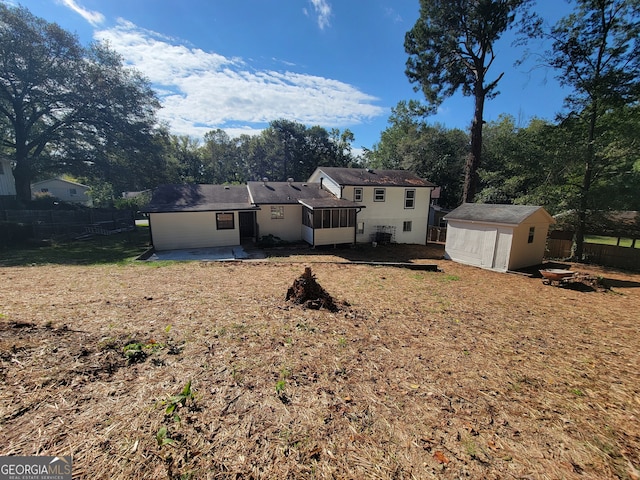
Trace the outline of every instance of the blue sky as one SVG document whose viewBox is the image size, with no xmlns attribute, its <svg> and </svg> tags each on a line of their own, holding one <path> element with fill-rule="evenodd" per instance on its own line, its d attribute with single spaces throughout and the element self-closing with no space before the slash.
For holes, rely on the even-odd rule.
<svg viewBox="0 0 640 480">
<path fill-rule="evenodd" d="M 284 118 L 304 124 L 351 130 L 355 135 L 354 150 L 371 147 L 378 142 L 393 107 L 401 100 L 422 99 L 421 92 L 415 93 L 404 72 L 407 57 L 403 45 L 405 33 L 415 24 L 419 14 L 419 0 L 3 0 L 8 3 L 24 5 L 34 14 L 77 34 L 83 45 L 95 40 L 105 40 L 131 64 L 149 78 L 159 95 L 163 106 L 159 117 L 170 125 L 172 133 L 200 137 L 209 130 L 221 128 L 232 137 L 259 132 L 272 120 Z M 505 73 L 499 85 L 500 95 L 485 104 L 485 119 L 490 122 L 503 113 L 512 115 L 524 126 L 532 116 L 552 120 L 561 109 L 564 95 L 550 71 L 532 68 L 533 64 L 514 68 L 513 63 L 522 53 L 511 45 L 511 39 L 505 37 L 496 47 L 497 59 L 489 74 Z M 440 123 L 450 128 L 468 129 L 473 112 L 472 99 L 457 95 L 443 103 L 438 113 L 427 120 L 431 123 Z M 552 23 L 570 10 L 565 1 L 539 0 L 537 10 Z"/>
</svg>

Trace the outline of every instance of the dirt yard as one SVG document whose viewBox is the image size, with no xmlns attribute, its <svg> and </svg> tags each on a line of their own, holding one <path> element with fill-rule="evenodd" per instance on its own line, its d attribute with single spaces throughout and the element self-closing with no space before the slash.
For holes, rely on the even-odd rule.
<svg viewBox="0 0 640 480">
<path fill-rule="evenodd" d="M 578 265 L 572 268 L 598 281 L 558 287 L 524 275 L 494 273 L 441 260 L 441 249 L 392 246 L 374 251 L 300 251 L 293 257 L 285 250 L 263 261 L 220 263 L 142 263 L 134 265 L 0 267 L 0 455 L 73 455 L 74 478 L 269 479 L 426 479 L 430 478 L 525 479 L 640 479 L 640 276 Z M 337 311 L 307 307 L 284 298 L 308 266 L 318 284 L 335 300 Z M 373 258 L 439 265 L 440 272 L 343 262 Z"/>
</svg>

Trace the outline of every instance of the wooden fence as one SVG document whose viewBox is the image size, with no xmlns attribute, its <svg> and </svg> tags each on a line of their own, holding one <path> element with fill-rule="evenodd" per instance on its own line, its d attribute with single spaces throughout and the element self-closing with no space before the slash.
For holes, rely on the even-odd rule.
<svg viewBox="0 0 640 480">
<path fill-rule="evenodd" d="M 584 243 L 584 253 L 586 261 L 594 264 L 632 270 L 640 270 L 640 249 L 627 247 L 590 243 Z M 547 249 L 545 257 L 551 259 L 565 259 L 571 257 L 571 252 L 572 240 L 549 239 L 547 243 Z"/>
<path fill-rule="evenodd" d="M 429 226 L 427 234 L 427 242 L 436 243 L 445 243 L 446 239 L 446 233 L 447 227 L 441 227 Z"/>
<path fill-rule="evenodd" d="M 0 210 L 0 222 L 9 222 L 32 226 L 34 238 L 39 240 L 85 233 L 90 228 L 100 228 L 106 231 L 115 230 L 125 230 L 135 228 L 135 216 L 132 210 L 83 209 L 81 210 Z"/>
</svg>

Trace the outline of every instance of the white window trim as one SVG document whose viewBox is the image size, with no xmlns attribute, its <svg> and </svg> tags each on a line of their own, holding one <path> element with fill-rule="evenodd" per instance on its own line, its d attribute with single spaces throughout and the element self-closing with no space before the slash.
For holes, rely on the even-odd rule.
<svg viewBox="0 0 640 480">
<path fill-rule="evenodd" d="M 405 189 L 404 208 L 407 209 L 415 209 L 416 199 L 416 190 L 414 189 Z M 409 192 L 413 193 L 413 197 L 409 197 Z M 411 201 L 411 206 L 407 206 L 407 202 Z"/>
</svg>

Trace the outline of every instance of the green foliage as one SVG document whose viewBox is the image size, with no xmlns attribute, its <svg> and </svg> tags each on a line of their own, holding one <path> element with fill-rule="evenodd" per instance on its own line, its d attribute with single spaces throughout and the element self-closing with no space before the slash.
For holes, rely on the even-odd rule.
<svg viewBox="0 0 640 480">
<path fill-rule="evenodd" d="M 463 188 L 463 201 L 470 202 L 474 199 L 477 186 L 477 171 L 481 163 L 484 102 L 497 94 L 497 86 L 505 72 L 489 77 L 488 72 L 495 59 L 494 43 L 514 24 L 517 11 L 525 9 L 532 0 L 514 0 L 495 2 L 432 0 L 420 0 L 420 16 L 411 30 L 406 33 L 404 45 L 408 57 L 405 72 L 410 82 L 418 84 L 432 112 L 446 99 L 459 90 L 465 95 L 474 97 L 474 112 L 472 117 L 470 149 L 468 160 L 465 164 L 465 178 Z"/>
<path fill-rule="evenodd" d="M 277 381 L 275 386 L 276 394 L 279 396 L 283 395 L 285 390 L 286 385 L 286 381 L 283 379 L 281 379 Z"/>
<path fill-rule="evenodd" d="M 160 428 L 156 434 L 156 438 L 158 446 L 161 447 L 169 445 L 174 445 L 175 441 L 169 437 L 168 438 L 168 433 L 167 428 L 164 426 Z"/>
<path fill-rule="evenodd" d="M 165 411 L 165 415 L 173 417 L 174 421 L 180 422 L 180 417 L 175 411 L 180 407 L 185 407 L 189 401 L 193 405 L 196 399 L 196 392 L 192 388 L 192 383 L 190 379 L 180 392 L 176 395 L 170 396 L 167 400 L 163 401 L 163 405 L 166 405 Z"/>
<path fill-rule="evenodd" d="M 374 168 L 405 169 L 411 171 L 441 187 L 441 194 L 439 205 L 445 208 L 453 208 L 459 205 L 462 194 L 462 183 L 465 159 L 468 153 L 469 136 L 458 129 L 449 130 L 440 125 L 427 125 L 421 118 L 422 107 L 417 101 L 401 102 L 392 110 L 389 120 L 390 125 L 381 135 L 381 139 L 367 155 L 368 165 Z"/>
<path fill-rule="evenodd" d="M 3 132 L 3 146 L 7 148 L 15 163 L 14 173 L 18 200 L 27 205 L 30 199 L 30 184 L 34 176 L 63 173 L 78 175 L 92 173 L 97 179 L 101 175 L 110 180 L 123 170 L 115 160 L 126 163 L 134 161 L 126 152 L 139 152 L 135 159 L 139 160 L 148 150 L 150 134 L 156 122 L 155 113 L 160 105 L 148 81 L 135 71 L 124 66 L 121 56 L 98 42 L 85 49 L 79 42 L 77 37 L 56 25 L 34 16 L 25 7 L 15 7 L 2 3 L 0 7 L 0 72 L 3 87 L 0 91 L 0 128 Z M 132 176 L 131 168 L 126 168 L 127 173 L 120 176 Z"/>
</svg>

